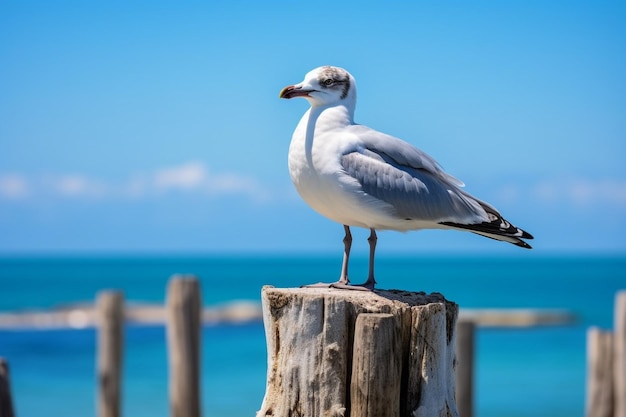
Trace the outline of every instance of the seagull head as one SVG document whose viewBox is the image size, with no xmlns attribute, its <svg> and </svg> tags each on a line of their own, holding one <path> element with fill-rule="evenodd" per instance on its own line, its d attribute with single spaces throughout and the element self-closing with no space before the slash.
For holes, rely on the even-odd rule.
<svg viewBox="0 0 626 417">
<path fill-rule="evenodd" d="M 342 68 L 330 66 L 323 66 L 315 69 L 307 73 L 304 79 L 301 83 L 288 86 L 281 90 L 279 97 L 287 99 L 298 97 L 302 97 L 308 100 L 312 107 L 344 104 L 353 107 L 356 100 L 356 84 L 352 75 Z"/>
</svg>

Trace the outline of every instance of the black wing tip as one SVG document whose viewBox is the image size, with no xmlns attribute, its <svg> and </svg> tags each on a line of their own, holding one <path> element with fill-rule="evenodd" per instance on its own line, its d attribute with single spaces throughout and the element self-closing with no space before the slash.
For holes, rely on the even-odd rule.
<svg viewBox="0 0 626 417">
<path fill-rule="evenodd" d="M 532 246 L 525 242 L 521 240 L 518 241 L 513 243 L 515 245 L 522 248 L 527 249 L 533 249 Z M 532 239 L 532 236 L 529 238 Z"/>
<path fill-rule="evenodd" d="M 534 239 L 534 236 L 527 232 L 514 226 L 509 224 L 509 230 L 503 230 L 493 226 L 498 222 L 488 222 L 473 224 L 463 224 L 451 222 L 441 222 L 440 224 L 454 228 L 468 231 L 496 240 L 504 241 L 525 249 L 532 249 L 532 246 L 523 240 L 521 239 Z"/>
</svg>

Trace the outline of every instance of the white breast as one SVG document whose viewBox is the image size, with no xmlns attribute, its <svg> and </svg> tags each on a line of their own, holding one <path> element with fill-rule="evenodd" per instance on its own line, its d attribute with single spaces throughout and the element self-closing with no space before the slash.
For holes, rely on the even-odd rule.
<svg viewBox="0 0 626 417">
<path fill-rule="evenodd" d="M 322 115 L 311 115 L 309 110 L 302 118 L 293 135 L 289 151 L 289 169 L 292 180 L 299 194 L 315 211 L 336 222 L 347 225 L 360 227 L 404 230 L 407 226 L 401 220 L 394 217 L 391 206 L 364 193 L 356 180 L 346 174 L 340 162 L 342 156 L 359 148 L 359 141 L 357 137 L 343 130 L 341 123 L 330 123 L 335 115 L 327 109 Z"/>
</svg>

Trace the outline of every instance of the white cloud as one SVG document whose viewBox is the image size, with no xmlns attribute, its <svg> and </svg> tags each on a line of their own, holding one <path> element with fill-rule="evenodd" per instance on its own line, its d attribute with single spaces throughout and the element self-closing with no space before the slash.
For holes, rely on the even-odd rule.
<svg viewBox="0 0 626 417">
<path fill-rule="evenodd" d="M 521 195 L 521 191 L 519 187 L 515 185 L 507 185 L 500 188 L 497 193 L 497 197 L 500 201 L 508 204 L 512 204 L 516 202 L 520 199 Z"/>
<path fill-rule="evenodd" d="M 0 176 L 0 197 L 13 200 L 25 198 L 29 193 L 29 185 L 27 180 L 22 176 L 15 174 L 8 174 Z"/>
<path fill-rule="evenodd" d="M 569 179 L 565 180 L 546 180 L 535 185 L 532 190 L 532 196 L 542 201 L 549 203 L 558 203 L 563 202 L 573 204 L 577 206 L 587 206 L 599 204 L 608 204 L 622 207 L 626 207 L 626 180 L 614 179 L 591 180 L 585 179 Z"/>
<path fill-rule="evenodd" d="M 563 204 L 580 208 L 595 207 L 599 205 L 622 208 L 626 208 L 626 180 L 618 179 L 603 179 L 597 180 L 585 179 L 560 178 L 556 179 L 546 179 L 533 184 L 527 184 L 519 183 L 501 186 L 496 194 L 500 203 L 515 204 L 525 200 L 550 205 L 558 205 Z"/>
<path fill-rule="evenodd" d="M 69 174 L 71 175 L 53 176 L 45 176 L 41 184 L 45 186 L 47 191 L 60 196 L 69 197 L 82 197 L 97 198 L 106 196 L 109 188 L 106 184 L 100 181 L 92 179 L 80 174 Z"/>
<path fill-rule="evenodd" d="M 124 184 L 120 188 L 120 193 L 122 196 L 137 199 L 144 197 L 147 192 L 146 182 L 147 183 L 145 176 L 141 175 L 135 174 Z"/>
<path fill-rule="evenodd" d="M 27 181 L 25 177 L 14 174 L 0 175 L 0 199 L 13 199 L 42 196 L 54 196 L 66 198 L 127 198 L 138 199 L 158 196 L 173 192 L 180 192 L 212 196 L 228 194 L 233 195 L 244 195 L 256 201 L 266 200 L 267 193 L 257 180 L 253 178 L 233 173 L 212 173 L 203 162 L 191 161 L 178 166 L 167 167 L 150 172 L 136 173 L 130 175 L 128 179 L 117 183 L 104 181 L 79 174 L 47 175 Z"/>
<path fill-rule="evenodd" d="M 171 167 L 159 170 L 154 173 L 152 182 L 156 191 L 163 192 L 173 190 L 178 190 L 190 192 L 196 192 L 213 195 L 226 194 L 243 194 L 258 200 L 264 200 L 267 194 L 254 178 L 252 178 L 232 173 L 212 173 L 202 162 L 192 161 L 176 167 Z"/>
<path fill-rule="evenodd" d="M 209 180 L 208 175 L 208 171 L 204 164 L 197 162 L 189 162 L 177 167 L 166 168 L 156 171 L 153 176 L 155 188 L 164 190 L 171 189 L 183 189 L 188 190 L 202 188 Z"/>
<path fill-rule="evenodd" d="M 265 192 L 259 184 L 254 179 L 231 174 L 225 174 L 213 178 L 209 185 L 209 190 L 215 193 L 244 193 L 261 199 L 265 198 Z"/>
</svg>

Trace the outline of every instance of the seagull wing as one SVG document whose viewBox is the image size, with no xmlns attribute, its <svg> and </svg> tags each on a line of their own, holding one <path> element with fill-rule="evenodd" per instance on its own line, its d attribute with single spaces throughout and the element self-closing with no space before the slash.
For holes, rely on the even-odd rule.
<svg viewBox="0 0 626 417">
<path fill-rule="evenodd" d="M 463 187 L 464 183 L 446 172 L 436 160 L 426 153 L 412 145 L 398 138 L 383 133 L 362 125 L 353 125 L 348 128 L 350 132 L 358 136 L 363 142 L 367 148 L 378 151 L 387 155 L 391 158 L 398 164 L 404 166 L 427 171 L 447 182 L 458 187 Z"/>
<path fill-rule="evenodd" d="M 502 217 L 494 207 L 472 196 L 461 189 L 462 182 L 446 173 L 436 161 L 426 153 L 403 141 L 390 135 L 386 135 L 364 126 L 356 125 L 351 128 L 349 132 L 359 137 L 360 146 L 342 155 L 341 164 L 346 173 L 360 184 L 363 192 L 386 203 L 393 208 L 393 214 L 401 219 L 429 222 L 453 228 L 466 230 L 499 240 L 504 240 L 519 246 L 530 247 L 519 238 L 533 238 L 530 234 L 512 225 Z"/>
</svg>

